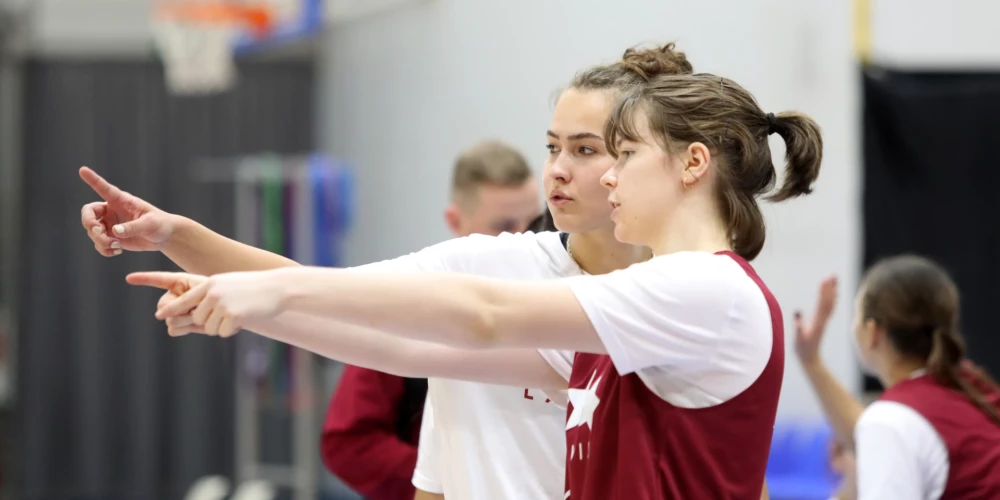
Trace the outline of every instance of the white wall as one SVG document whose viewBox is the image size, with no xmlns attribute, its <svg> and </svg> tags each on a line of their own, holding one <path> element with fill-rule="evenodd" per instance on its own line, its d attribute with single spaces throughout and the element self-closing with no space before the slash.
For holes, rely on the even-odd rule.
<svg viewBox="0 0 1000 500">
<path fill-rule="evenodd" d="M 31 37 L 33 47 L 37 52 L 79 55 L 147 54 L 150 46 L 150 16 L 154 0 L 8 0 L 30 6 L 33 11 Z"/>
<path fill-rule="evenodd" d="M 795 108 L 811 113 L 825 128 L 827 145 L 825 168 L 815 194 L 807 199 L 767 208 L 770 231 L 769 244 L 756 264 L 781 301 L 789 318 L 795 308 L 811 306 L 817 281 L 828 272 L 844 275 L 843 302 L 848 303 L 858 264 L 858 174 L 856 126 L 857 80 L 850 50 L 850 12 L 833 1 L 806 5 L 798 0 L 677 2 L 578 0 L 510 0 L 503 2 L 426 0 L 389 14 L 333 30 L 328 39 L 324 136 L 331 151 L 352 160 L 360 174 L 358 224 L 351 240 L 349 258 L 356 263 L 395 256 L 448 237 L 441 219 L 452 158 L 460 148 L 483 137 L 500 137 L 523 149 L 540 169 L 553 92 L 583 66 L 616 59 L 626 47 L 642 41 L 676 40 L 698 69 L 729 75 L 753 91 L 765 109 L 776 111 Z M 848 328 L 847 308 L 842 308 L 834 322 L 825 355 L 845 381 L 856 373 L 850 348 L 843 334 Z M 788 365 L 782 408 L 784 414 L 816 414 L 815 402 L 792 360 Z"/>
<path fill-rule="evenodd" d="M 884 64 L 912 68 L 963 68 L 976 67 L 1000 70 L 1000 30 L 995 26 L 1000 17 L 1000 2 L 993 0 L 868 0 L 872 3 L 873 45 L 878 60 Z"/>
<path fill-rule="evenodd" d="M 972 65 L 992 67 L 1000 65 L 1000 30 L 995 29 L 994 21 L 1000 17 L 1000 3 L 993 0 L 955 0 L 948 2 L 933 0 L 869 0 L 872 5 L 875 50 L 879 60 L 902 66 L 965 66 Z M 39 14 L 33 23 L 36 45 L 54 50 L 82 53 L 114 53 L 129 51 L 147 43 L 149 38 L 148 15 L 155 0 L 0 0 L 0 5 L 34 5 Z M 372 3 L 382 5 L 401 4 L 411 0 L 325 0 L 333 4 L 350 5 L 350 9 L 373 10 L 366 6 Z M 684 2 L 663 0 L 630 3 L 648 9 L 647 4 L 659 4 L 658 10 L 662 12 Z M 697 9 L 713 16 L 715 11 L 730 8 L 728 4 L 714 0 Z M 767 8 L 776 2 L 763 0 L 744 3 Z M 818 6 L 819 0 L 810 0 L 803 9 L 828 9 Z M 575 15 L 583 17 L 594 10 L 579 6 Z M 849 2 L 839 2 L 838 10 L 849 9 Z M 784 29 L 779 25 L 767 24 L 769 28 L 776 30 Z M 710 21 L 703 31 L 712 31 Z M 450 0 L 415 0 L 436 2 Z M 564 8 L 570 8 L 565 4 L 556 2 Z M 742 5 L 739 10 L 751 8 Z"/>
</svg>

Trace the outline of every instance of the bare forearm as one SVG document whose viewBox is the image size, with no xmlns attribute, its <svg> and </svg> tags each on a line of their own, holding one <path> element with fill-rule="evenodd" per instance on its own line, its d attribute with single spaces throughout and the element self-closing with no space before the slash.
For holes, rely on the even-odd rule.
<svg viewBox="0 0 1000 500">
<path fill-rule="evenodd" d="M 268 278 L 282 291 L 283 310 L 293 311 L 372 329 L 388 334 L 443 344 L 466 349 L 537 348 L 603 353 L 603 346 L 592 325 L 568 286 L 558 280 L 517 281 L 449 273 L 402 273 L 398 274 L 360 273 L 334 269 L 304 267 L 272 271 Z"/>
<path fill-rule="evenodd" d="M 853 435 L 855 424 L 864 410 L 861 404 L 834 376 L 822 361 L 803 364 L 803 368 L 838 439 L 845 445 L 850 446 L 853 450 Z"/>
<path fill-rule="evenodd" d="M 418 342 L 406 339 L 399 339 L 374 331 L 370 331 L 351 325 L 345 325 L 292 312 L 282 314 L 272 320 L 249 326 L 251 330 L 263 336 L 289 344 L 341 362 L 403 377 L 424 377 L 429 376 L 409 364 L 409 352 L 419 349 Z"/>
<path fill-rule="evenodd" d="M 286 312 L 272 320 L 251 326 L 250 330 L 269 338 L 290 344 L 342 362 L 399 376 L 421 378 L 432 377 L 457 379 L 520 387 L 565 389 L 566 383 L 535 350 L 527 349 L 467 350 L 426 342 L 399 338 L 358 326 L 335 322 L 296 312 Z"/>
<path fill-rule="evenodd" d="M 298 313 L 375 330 L 383 333 L 466 348 L 482 347 L 490 335 L 490 313 L 486 293 L 476 277 L 422 273 L 397 274 L 353 273 L 344 270 L 305 267 L 298 269 L 283 269 L 272 274 L 272 278 L 286 290 L 285 311 Z"/>
<path fill-rule="evenodd" d="M 225 237 L 190 219 L 178 218 L 177 228 L 161 251 L 176 264 L 189 273 L 209 276 L 225 272 L 258 271 L 287 267 L 300 266 L 297 262 L 287 258 Z"/>
</svg>

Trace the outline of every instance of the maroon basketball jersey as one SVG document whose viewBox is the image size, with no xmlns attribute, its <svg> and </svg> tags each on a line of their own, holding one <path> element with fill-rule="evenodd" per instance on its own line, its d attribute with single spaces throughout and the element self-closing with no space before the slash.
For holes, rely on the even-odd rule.
<svg viewBox="0 0 1000 500">
<path fill-rule="evenodd" d="M 896 402 L 908 406 L 925 418 L 941 438 L 947 451 L 949 463 L 947 480 L 941 500 L 984 500 L 1000 499 L 1000 426 L 994 422 L 964 394 L 937 383 L 931 375 L 925 375 L 903 381 L 889 388 L 879 400 Z M 995 393 L 986 395 L 996 401 L 999 395 Z"/>
<path fill-rule="evenodd" d="M 569 386 L 571 400 L 568 407 L 567 446 L 567 498 L 571 500 L 736 499 L 756 500 L 760 498 L 776 415 L 784 365 L 784 337 L 781 311 L 774 297 L 746 260 L 725 252 L 736 260 L 765 296 L 771 318 L 772 350 L 764 370 L 748 389 L 721 404 L 705 408 L 689 409 L 674 406 L 654 394 L 635 373 L 620 377 L 609 355 L 576 353 Z"/>
</svg>

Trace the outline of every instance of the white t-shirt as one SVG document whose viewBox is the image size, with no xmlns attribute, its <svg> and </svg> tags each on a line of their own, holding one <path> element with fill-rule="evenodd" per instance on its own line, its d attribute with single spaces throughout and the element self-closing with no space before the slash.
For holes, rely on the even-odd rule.
<svg viewBox="0 0 1000 500">
<path fill-rule="evenodd" d="M 442 475 L 436 466 L 438 461 L 435 449 L 436 434 L 434 430 L 435 421 L 433 411 L 433 406 L 430 400 L 430 394 L 427 395 L 423 410 L 420 430 L 417 462 L 412 479 L 412 483 L 416 488 L 433 493 L 443 494 L 442 487 L 439 479 Z"/>
<path fill-rule="evenodd" d="M 428 382 L 428 394 L 421 432 L 417 466 L 413 478 L 414 486 L 425 491 L 442 494 L 452 500 L 562 499 L 565 477 L 565 411 L 538 389 L 508 387 L 445 379 L 430 378 Z M 399 258 L 356 268 L 380 271 L 446 271 L 513 279 L 550 279 L 581 274 L 581 270 L 566 252 L 556 232 L 503 234 L 498 237 L 476 235 L 447 241 Z M 554 357 L 572 360 L 571 352 Z"/>
<path fill-rule="evenodd" d="M 909 406 L 894 401 L 876 401 L 867 407 L 855 425 L 855 439 L 858 500 L 869 500 L 889 498 L 896 500 L 936 500 L 942 495 L 946 486 L 950 465 L 947 449 L 943 441 L 930 422 Z"/>
<path fill-rule="evenodd" d="M 658 257 L 606 275 L 573 277 L 567 281 L 601 339 L 619 374 L 637 373 L 649 389 L 672 405 L 684 408 L 705 408 L 728 401 L 751 386 L 762 373 L 770 357 L 773 335 L 770 310 L 762 289 L 731 255 L 703 252 L 679 252 Z M 543 353 L 555 370 L 568 378 L 566 353 Z"/>
</svg>

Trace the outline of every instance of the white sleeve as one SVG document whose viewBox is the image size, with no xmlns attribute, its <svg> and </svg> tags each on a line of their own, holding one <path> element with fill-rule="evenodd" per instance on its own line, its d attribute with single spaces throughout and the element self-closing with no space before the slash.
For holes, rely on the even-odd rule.
<svg viewBox="0 0 1000 500">
<path fill-rule="evenodd" d="M 435 446 L 436 438 L 434 428 L 433 410 L 430 397 L 426 397 L 421 424 L 419 439 L 417 464 L 411 481 L 414 487 L 425 492 L 437 494 L 444 494 L 437 468 L 437 456 L 435 452 Z"/>
<path fill-rule="evenodd" d="M 929 422 L 910 407 L 894 402 L 878 401 L 869 406 L 859 419 L 855 427 L 855 435 L 858 500 L 869 500 L 891 498 L 895 500 L 921 500 L 938 497 L 943 493 L 948 473 L 947 449 Z"/>
<path fill-rule="evenodd" d="M 773 334 L 769 305 L 761 288 L 731 256 L 702 252 L 682 252 L 658 257 L 606 275 L 567 278 L 571 288 L 601 339 L 618 372 L 623 375 L 651 368 L 691 382 L 745 385 L 740 390 L 744 390 L 763 370 L 770 356 Z M 723 392 L 731 392 L 728 386 Z"/>
</svg>

